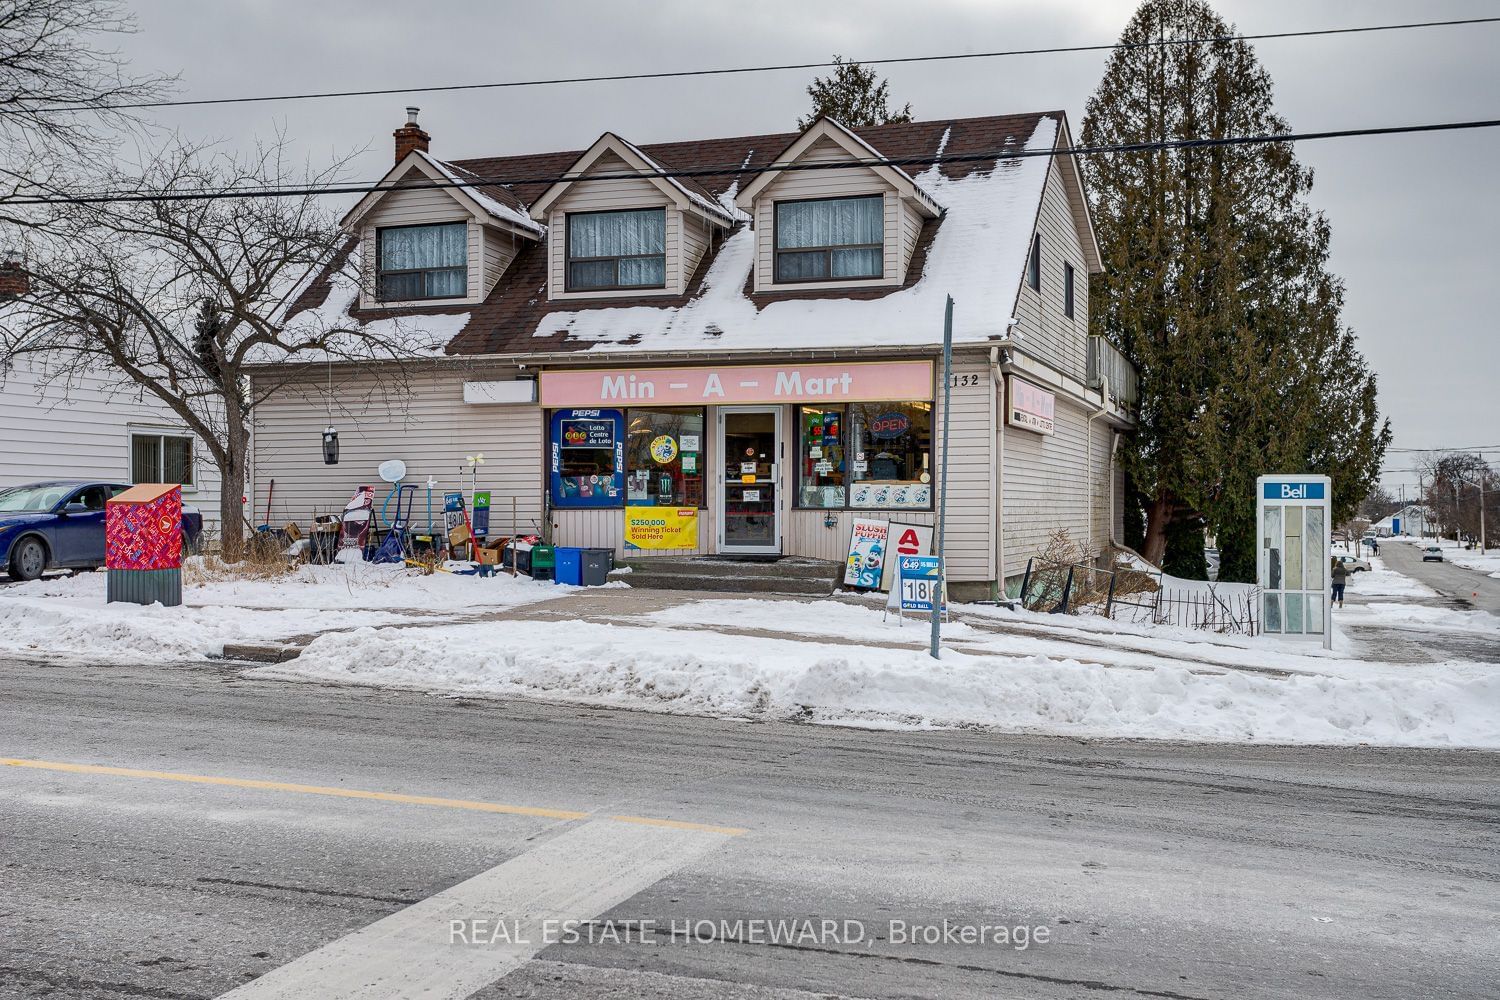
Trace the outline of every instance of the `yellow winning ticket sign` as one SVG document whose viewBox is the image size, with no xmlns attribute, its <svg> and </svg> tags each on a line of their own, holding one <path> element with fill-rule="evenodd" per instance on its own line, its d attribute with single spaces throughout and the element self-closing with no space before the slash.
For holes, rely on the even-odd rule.
<svg viewBox="0 0 1500 1000">
<path fill-rule="evenodd" d="M 698 540 L 698 509 L 692 508 L 645 506 L 626 506 L 625 511 L 625 540 L 627 549 L 679 549 L 696 547 Z"/>
</svg>

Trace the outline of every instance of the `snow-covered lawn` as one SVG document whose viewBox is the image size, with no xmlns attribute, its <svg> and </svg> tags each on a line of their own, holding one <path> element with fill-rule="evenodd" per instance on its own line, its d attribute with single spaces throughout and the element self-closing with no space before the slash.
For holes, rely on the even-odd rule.
<svg viewBox="0 0 1500 1000">
<path fill-rule="evenodd" d="M 262 676 L 311 678 L 473 695 L 522 696 L 758 720 L 779 719 L 896 728 L 988 726 L 1077 736 L 1300 743 L 1370 743 L 1411 746 L 1500 746 L 1500 670 L 1459 664 L 1424 668 L 1371 666 L 1368 676 L 1311 672 L 1274 676 L 1167 661 L 1130 667 L 1110 664 L 1109 650 L 1077 648 L 1081 658 L 1017 652 L 1015 639 L 997 636 L 978 645 L 967 640 L 979 629 L 955 629 L 965 639 L 935 662 L 923 651 L 889 647 L 881 642 L 917 638 L 918 630 L 880 623 L 879 611 L 849 605 L 823 605 L 823 629 L 859 625 L 857 645 L 782 638 L 712 635 L 695 628 L 541 621 L 502 621 L 415 630 L 368 628 L 318 638 L 294 661 L 252 672 Z M 802 615 L 806 602 L 766 602 L 767 614 Z"/>
<path fill-rule="evenodd" d="M 1500 747 L 1500 666 L 1462 662 L 1405 664 L 1370 662 L 1345 627 L 1363 623 L 1500 638 L 1500 617 L 1425 605 L 1426 588 L 1383 566 L 1358 575 L 1359 592 L 1376 600 L 1335 611 L 1335 648 L 1271 637 L 1219 636 L 1183 629 L 956 604 L 956 619 L 944 625 L 942 659 L 926 656 L 927 622 L 887 618 L 878 600 L 678 598 L 663 609 L 660 600 L 595 600 L 586 620 L 516 616 L 475 621 L 478 614 L 581 591 L 509 577 L 432 576 L 360 563 L 304 569 L 272 580 L 213 580 L 188 587 L 182 609 L 104 604 L 102 573 L 0 589 L 0 650 L 43 655 L 186 660 L 221 651 L 223 644 L 320 632 L 296 660 L 250 672 L 256 676 L 409 688 L 450 695 L 527 697 L 753 720 L 785 720 L 888 728 L 985 727 L 1089 737 L 1259 742 Z"/>
<path fill-rule="evenodd" d="M 207 582 L 184 585 L 184 606 L 176 608 L 105 602 L 105 572 L 50 578 L 0 588 L 0 651 L 32 656 L 84 656 L 104 660 L 137 659 L 143 654 L 168 661 L 221 654 L 224 644 L 274 640 L 340 628 L 399 624 L 444 615 L 459 618 L 479 612 L 561 596 L 564 588 L 503 575 L 481 578 L 441 573 L 425 576 L 397 567 L 358 562 L 331 566 L 302 566 L 289 575 L 263 579 L 210 578 Z M 189 568 L 184 577 L 201 576 Z"/>
</svg>

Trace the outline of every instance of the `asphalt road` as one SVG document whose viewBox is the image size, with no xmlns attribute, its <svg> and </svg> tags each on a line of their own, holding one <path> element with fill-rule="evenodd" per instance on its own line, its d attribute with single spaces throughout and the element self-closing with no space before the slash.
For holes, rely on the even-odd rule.
<svg viewBox="0 0 1500 1000">
<path fill-rule="evenodd" d="M 244 986 L 234 997 L 329 997 L 339 988 L 425 975 L 434 991 L 359 994 L 552 998 L 1065 997 L 1493 997 L 1500 960 L 1500 756 L 1484 753 L 1146 744 L 971 733 L 885 733 L 783 724 L 748 724 L 522 702 L 487 702 L 244 679 L 233 665 L 103 668 L 0 660 L 0 997 L 188 1000 Z M 593 919 L 577 943 L 497 941 L 495 928 L 519 912 Z M 860 920 L 866 933 L 847 930 L 768 942 L 761 918 Z M 891 928 L 988 926 L 986 942 L 894 943 Z M 649 942 L 617 940 L 623 920 L 651 921 Z M 58 768 L 67 764 L 128 769 L 105 773 Z"/>
<path fill-rule="evenodd" d="M 1447 562 L 1421 562 L 1420 546 L 1401 542 L 1388 542 L 1381 547 L 1380 554 L 1390 568 L 1419 580 L 1445 596 L 1463 601 L 1469 606 L 1500 615 L 1500 581 L 1483 573 Z"/>
</svg>

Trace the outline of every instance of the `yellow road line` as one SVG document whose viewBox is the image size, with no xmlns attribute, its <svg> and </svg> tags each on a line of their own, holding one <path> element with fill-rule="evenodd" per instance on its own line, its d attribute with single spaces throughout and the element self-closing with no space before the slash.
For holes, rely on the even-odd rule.
<svg viewBox="0 0 1500 1000">
<path fill-rule="evenodd" d="M 590 818 L 586 812 L 504 804 L 470 800 L 299 784 L 256 779 L 236 778 L 130 768 L 11 758 L 0 758 L 0 765 L 61 772 L 139 778 L 379 801 L 564 820 L 578 820 Z M 735 835 L 747 832 L 743 829 L 641 817 L 615 816 L 610 818 L 617 821 Z"/>
<path fill-rule="evenodd" d="M 683 821 L 624 815 L 617 815 L 609 817 L 613 821 L 691 831 L 715 833 L 736 836 L 749 832 L 746 828 L 718 826 Z"/>
</svg>

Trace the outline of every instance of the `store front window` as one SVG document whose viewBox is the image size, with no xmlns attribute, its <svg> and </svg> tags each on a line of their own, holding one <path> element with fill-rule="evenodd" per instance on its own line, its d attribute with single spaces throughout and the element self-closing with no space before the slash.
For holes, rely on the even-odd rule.
<svg viewBox="0 0 1500 1000">
<path fill-rule="evenodd" d="M 932 502 L 931 469 L 931 438 L 932 404 L 924 401 L 880 402 L 798 408 L 798 506 L 805 508 L 906 509 L 930 509 Z"/>
<path fill-rule="evenodd" d="M 625 440 L 623 414 L 616 409 L 567 409 L 554 411 L 550 423 L 550 479 L 552 507 L 560 509 L 581 509 L 619 507 L 624 498 Z"/>
<path fill-rule="evenodd" d="M 634 506 L 704 507 L 705 503 L 704 476 L 704 410 L 700 408 L 631 408 L 627 413 L 627 504 Z"/>
</svg>

